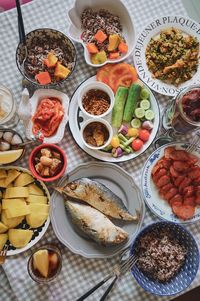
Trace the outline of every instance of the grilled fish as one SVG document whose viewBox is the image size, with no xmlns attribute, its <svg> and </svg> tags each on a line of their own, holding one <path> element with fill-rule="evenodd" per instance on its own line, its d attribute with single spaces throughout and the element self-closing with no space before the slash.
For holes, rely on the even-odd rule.
<svg viewBox="0 0 200 301">
<path fill-rule="evenodd" d="M 73 201 L 68 200 L 64 203 L 71 217 L 73 223 L 89 237 L 100 244 L 105 245 L 112 245 L 119 244 L 125 241 L 129 234 L 122 229 L 116 226 L 103 214 L 97 210 L 90 206 L 82 203 L 78 203 Z"/>
<path fill-rule="evenodd" d="M 55 187 L 56 190 L 61 193 L 69 199 L 75 200 L 80 202 L 84 202 L 99 210 L 101 212 L 110 217 L 126 221 L 138 221 L 138 216 L 134 216 L 130 214 L 128 210 L 125 206 L 120 198 L 104 185 L 96 181 L 92 180 L 88 178 L 80 178 L 69 183 L 63 187 Z"/>
</svg>

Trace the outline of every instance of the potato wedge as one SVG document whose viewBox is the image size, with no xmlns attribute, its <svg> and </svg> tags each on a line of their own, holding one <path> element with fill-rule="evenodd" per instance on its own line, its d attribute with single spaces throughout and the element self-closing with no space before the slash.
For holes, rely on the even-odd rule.
<svg viewBox="0 0 200 301">
<path fill-rule="evenodd" d="M 17 187 L 22 187 L 27 185 L 33 182 L 34 182 L 34 178 L 29 174 L 24 172 L 22 172 L 17 178 L 14 183 L 14 186 Z"/>
<path fill-rule="evenodd" d="M 24 218 L 24 216 L 17 217 L 13 218 L 7 218 L 5 211 L 6 210 L 2 210 L 1 216 L 1 220 L 5 226 L 6 225 L 9 229 L 12 228 L 13 228 L 20 224 Z"/>
<path fill-rule="evenodd" d="M 43 190 L 35 184 L 33 183 L 31 184 L 30 184 L 27 186 L 29 191 L 29 194 L 32 195 L 39 195 L 43 196 L 44 194 Z"/>
<path fill-rule="evenodd" d="M 0 234 L 0 252 L 2 250 L 4 246 L 8 239 L 8 234 L 6 233 L 2 234 Z"/>
<path fill-rule="evenodd" d="M 8 228 L 8 227 L 1 222 L 0 223 L 0 234 L 7 232 Z"/>
<path fill-rule="evenodd" d="M 5 190 L 5 194 L 4 198 L 25 198 L 29 196 L 29 192 L 27 187 L 10 187 L 12 188 L 8 188 Z"/>
</svg>

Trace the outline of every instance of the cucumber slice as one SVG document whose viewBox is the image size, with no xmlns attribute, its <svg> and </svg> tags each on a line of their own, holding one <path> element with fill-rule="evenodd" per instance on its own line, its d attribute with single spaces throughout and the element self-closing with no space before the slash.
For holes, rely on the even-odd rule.
<svg viewBox="0 0 200 301">
<path fill-rule="evenodd" d="M 145 118 L 148 120 L 153 120 L 155 116 L 154 112 L 151 110 L 147 110 L 145 113 Z"/>
<path fill-rule="evenodd" d="M 134 128 L 140 128 L 141 126 L 141 121 L 139 119 L 135 118 L 131 121 L 131 127 Z"/>
<path fill-rule="evenodd" d="M 142 100 L 140 103 L 140 107 L 144 109 L 144 110 L 148 110 L 150 107 L 150 102 L 146 99 Z"/>
<path fill-rule="evenodd" d="M 149 99 L 150 94 L 148 90 L 146 88 L 142 88 L 140 95 L 140 98 L 143 99 Z"/>
<path fill-rule="evenodd" d="M 145 110 L 142 108 L 136 108 L 135 111 L 135 116 L 140 119 L 141 117 L 142 119 L 145 115 Z"/>
</svg>

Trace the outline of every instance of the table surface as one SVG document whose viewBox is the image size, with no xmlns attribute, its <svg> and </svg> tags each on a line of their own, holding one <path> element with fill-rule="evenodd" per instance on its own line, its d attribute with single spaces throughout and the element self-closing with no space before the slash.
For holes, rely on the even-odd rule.
<svg viewBox="0 0 200 301">
<path fill-rule="evenodd" d="M 118 256 L 108 260 L 86 259 L 72 253 L 58 241 L 50 225 L 45 235 L 37 245 L 37 247 L 48 242 L 57 244 L 60 248 L 63 255 L 63 267 L 61 272 L 56 281 L 49 286 L 40 286 L 32 281 L 27 272 L 27 261 L 31 253 L 31 250 L 15 256 L 9 257 L 4 265 L 0 267 L 0 300 L 13 301 L 17 300 L 22 301 L 64 300 L 71 301 L 75 300 L 106 275 L 108 271 L 117 262 Z M 22 78 L 17 69 L 15 62 L 15 52 L 18 42 L 17 17 L 16 8 L 7 12 L 0 14 L 0 55 L 1 59 L 0 70 L 0 83 L 6 86 L 12 90 L 15 100 L 19 103 L 22 88 L 21 83 Z M 67 18 L 66 20 L 67 9 L 73 6 L 73 1 L 67 0 L 36 0 L 23 6 L 22 9 L 26 33 L 36 28 L 46 27 L 55 28 L 67 34 Z M 182 4 L 181 0 L 143 0 L 139 1 L 133 0 L 125 0 L 123 1 L 131 14 L 138 33 L 141 28 L 150 21 L 160 15 L 171 14 L 186 15 L 186 12 Z M 169 300 L 173 297 L 157 297 L 147 293 L 137 284 L 129 273 L 120 280 L 110 296 L 108 300 L 115 301 L 122 300 L 127 301 L 158 300 Z M 85 64 L 83 56 L 83 50 L 81 46 L 76 44 L 77 52 L 77 64 L 75 72 L 61 89 L 70 97 L 78 85 L 85 79 L 95 74 L 95 69 Z M 74 167 L 83 162 L 94 160 L 83 152 L 75 143 L 67 126 L 64 137 L 60 145 L 66 152 L 68 159 L 68 171 L 72 170 Z M 131 174 L 138 185 L 140 185 L 140 174 L 145 161 L 154 149 L 151 146 L 142 156 L 134 160 L 118 164 Z M 199 246 L 200 244 L 200 221 L 194 224 L 186 226 L 194 235 Z M 143 226 L 158 220 L 147 208 Z M 165 107 L 169 98 L 156 94 L 161 110 Z M 89 300 L 98 300 L 105 289 L 104 287 L 87 299 Z M 27 167 L 28 157 L 31 149 L 27 149 L 26 156 L 19 162 L 20 166 Z M 199 270 L 196 278 L 188 289 L 189 290 L 199 285 L 200 277 L 200 271 Z M 20 123 L 17 128 L 22 135 L 23 133 L 23 125 Z M 133 64 L 132 57 L 126 61 Z"/>
</svg>

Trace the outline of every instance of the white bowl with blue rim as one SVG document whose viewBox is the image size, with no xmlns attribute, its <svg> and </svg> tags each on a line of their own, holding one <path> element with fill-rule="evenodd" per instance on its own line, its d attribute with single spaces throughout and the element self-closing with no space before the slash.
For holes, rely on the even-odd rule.
<svg viewBox="0 0 200 301">
<path fill-rule="evenodd" d="M 170 206 L 166 200 L 162 199 L 157 188 L 153 182 L 151 175 L 152 170 L 155 165 L 164 155 L 164 149 L 169 146 L 173 146 L 179 149 L 186 150 L 188 145 L 188 144 L 180 142 L 173 142 L 175 143 L 170 143 L 163 145 L 154 151 L 149 157 L 145 163 L 142 173 L 141 182 L 141 188 L 142 194 L 146 204 L 152 212 L 160 218 L 169 221 L 177 223 L 186 224 L 196 222 L 200 220 L 200 206 L 196 207 L 194 216 L 190 219 L 184 221 L 175 216 Z M 200 147 L 191 153 L 200 159 Z"/>
<path fill-rule="evenodd" d="M 199 266 L 199 250 L 196 242 L 194 238 L 191 233 L 182 226 L 171 222 L 162 221 L 151 224 L 142 229 L 142 230 L 136 237 L 131 247 L 130 253 L 134 255 L 134 250 L 137 243 L 142 235 L 146 233 L 156 229 L 160 230 L 163 228 L 170 231 L 170 233 L 174 233 L 176 239 L 179 243 L 185 247 L 187 251 L 186 258 L 185 262 L 177 274 L 170 280 L 164 283 L 155 280 L 149 277 L 140 270 L 137 266 L 137 264 L 132 268 L 131 272 L 134 277 L 140 286 L 146 291 L 152 294 L 163 296 L 168 296 L 177 294 L 183 291 L 191 284 L 195 277 L 197 273 Z"/>
</svg>

